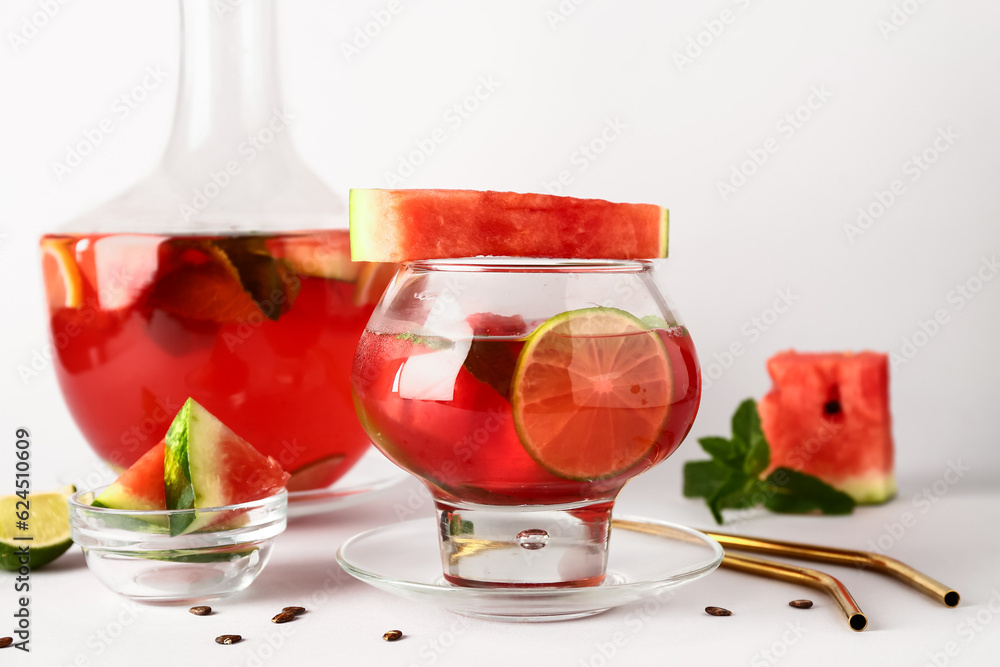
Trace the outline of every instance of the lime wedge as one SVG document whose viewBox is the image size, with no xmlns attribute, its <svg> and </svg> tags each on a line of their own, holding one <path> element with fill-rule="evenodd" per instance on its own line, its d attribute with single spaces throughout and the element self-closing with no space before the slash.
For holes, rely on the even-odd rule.
<svg viewBox="0 0 1000 667">
<path fill-rule="evenodd" d="M 22 547 L 27 547 L 29 553 L 28 564 L 30 568 L 37 569 L 53 561 L 71 546 L 67 499 L 76 490 L 71 485 L 55 491 L 27 495 L 26 499 L 13 495 L 0 497 L 0 567 L 6 570 L 16 571 L 23 564 L 20 559 Z M 19 528 L 18 513 L 25 511 L 25 503 L 28 507 L 27 530 Z"/>
<path fill-rule="evenodd" d="M 612 477 L 638 464 L 657 443 L 669 412 L 672 398 L 672 374 L 666 348 L 656 332 L 647 328 L 642 321 L 620 309 L 598 307 L 571 311 L 554 316 L 539 326 L 529 337 L 518 359 L 512 383 L 511 397 L 514 425 L 523 446 L 536 462 L 559 477 L 578 480 L 591 480 Z"/>
</svg>

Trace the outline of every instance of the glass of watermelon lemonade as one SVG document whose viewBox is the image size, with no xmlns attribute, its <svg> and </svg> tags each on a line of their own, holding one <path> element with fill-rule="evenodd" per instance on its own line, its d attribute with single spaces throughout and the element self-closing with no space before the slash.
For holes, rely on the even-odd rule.
<svg viewBox="0 0 1000 667">
<path fill-rule="evenodd" d="M 358 346 L 351 379 L 360 421 L 378 448 L 391 460 L 420 479 L 434 497 L 444 578 L 457 586 L 522 588 L 595 586 L 605 581 L 611 512 L 617 494 L 629 479 L 662 461 L 676 449 L 690 429 L 700 403 L 700 370 L 690 335 L 653 281 L 653 263 L 645 261 L 480 258 L 408 262 L 400 271 L 377 306 Z"/>
</svg>

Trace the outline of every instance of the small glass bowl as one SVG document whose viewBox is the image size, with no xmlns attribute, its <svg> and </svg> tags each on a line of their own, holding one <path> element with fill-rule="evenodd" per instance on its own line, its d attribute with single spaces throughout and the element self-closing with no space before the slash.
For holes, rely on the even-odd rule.
<svg viewBox="0 0 1000 667">
<path fill-rule="evenodd" d="M 104 489 L 75 493 L 69 500 L 71 537 L 83 550 L 89 569 L 111 590 L 130 599 L 147 603 L 186 603 L 231 595 L 248 587 L 264 567 L 271 553 L 274 539 L 286 526 L 287 494 L 285 490 L 263 499 L 241 504 L 194 510 L 163 510 L 141 511 L 107 509 L 92 506 L 93 499 Z M 170 523 L 186 525 L 194 515 L 203 527 L 193 532 L 171 536 Z"/>
</svg>

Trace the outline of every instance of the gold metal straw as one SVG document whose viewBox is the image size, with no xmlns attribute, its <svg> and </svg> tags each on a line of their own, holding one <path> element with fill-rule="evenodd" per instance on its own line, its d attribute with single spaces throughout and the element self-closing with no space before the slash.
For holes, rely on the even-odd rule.
<svg viewBox="0 0 1000 667">
<path fill-rule="evenodd" d="M 868 552 L 734 535 L 722 533 L 702 531 L 707 535 L 716 540 L 725 548 L 841 565 L 851 565 L 861 569 L 869 568 L 895 578 L 949 607 L 958 606 L 960 599 L 959 593 L 945 585 L 895 559 L 879 554 Z"/>
<path fill-rule="evenodd" d="M 778 563 L 754 557 L 736 556 L 727 552 L 720 566 L 743 572 L 804 585 L 824 591 L 834 599 L 846 616 L 850 627 L 856 631 L 863 631 L 867 626 L 867 619 L 844 584 L 834 577 L 816 570 Z"/>
<path fill-rule="evenodd" d="M 809 586 L 826 592 L 836 601 L 846 616 L 850 627 L 856 631 L 864 630 L 867 625 L 867 619 L 844 584 L 837 579 L 820 571 L 783 564 L 752 557 L 740 557 L 727 552 L 720 566 L 743 572 Z M 619 519 L 613 519 L 612 526 L 629 530 L 685 540 L 694 540 L 682 531 L 675 531 L 668 527 L 649 523 Z M 705 534 L 715 537 L 710 532 Z M 723 540 L 718 541 L 725 546 Z"/>
</svg>

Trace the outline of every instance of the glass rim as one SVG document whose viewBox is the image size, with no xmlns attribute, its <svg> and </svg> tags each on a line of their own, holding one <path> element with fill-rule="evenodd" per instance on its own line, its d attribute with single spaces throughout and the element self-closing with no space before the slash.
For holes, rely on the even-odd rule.
<svg viewBox="0 0 1000 667">
<path fill-rule="evenodd" d="M 639 273 L 651 270 L 654 263 L 648 259 L 596 259 L 495 256 L 478 256 L 474 257 L 427 259 L 407 261 L 402 263 L 404 268 L 420 272 L 435 271 L 477 273 L 482 272 L 510 273 L 514 272 L 537 273 Z"/>
<path fill-rule="evenodd" d="M 211 514 L 227 511 L 261 508 L 273 504 L 277 507 L 287 506 L 287 489 L 283 488 L 278 492 L 260 499 L 236 504 L 204 508 L 151 510 L 133 510 L 96 507 L 82 501 L 82 497 L 87 494 L 94 494 L 94 498 L 110 485 L 75 492 L 68 500 L 69 506 L 75 511 L 88 511 L 103 514 L 113 515 L 164 516 L 177 515 L 194 512 Z"/>
</svg>

